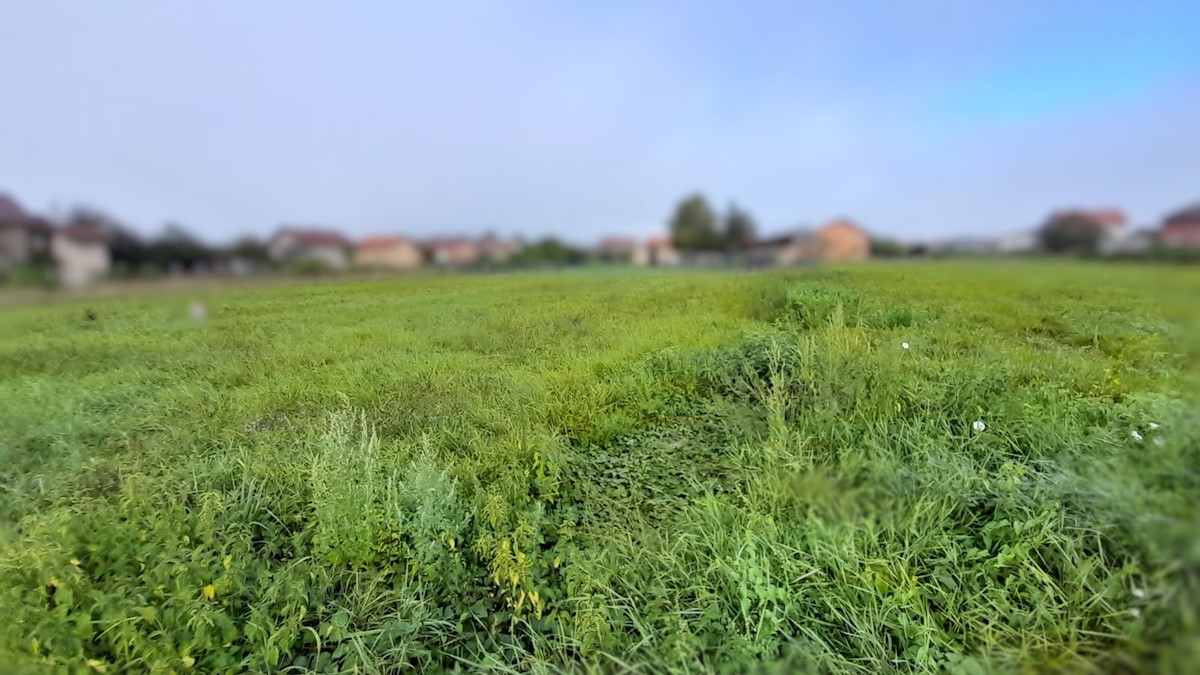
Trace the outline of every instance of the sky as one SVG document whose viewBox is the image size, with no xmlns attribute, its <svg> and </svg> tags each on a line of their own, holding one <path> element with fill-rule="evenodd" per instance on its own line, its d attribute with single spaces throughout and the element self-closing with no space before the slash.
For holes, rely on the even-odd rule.
<svg viewBox="0 0 1200 675">
<path fill-rule="evenodd" d="M 147 234 L 172 221 L 215 243 L 289 224 L 335 227 L 347 233 L 554 235 L 583 244 L 605 235 L 647 236 L 663 232 L 676 202 L 701 190 L 718 209 L 736 201 L 767 234 L 848 216 L 876 234 L 910 240 L 958 235 L 989 236 L 1035 226 L 1051 209 L 1120 206 L 1141 226 L 1200 198 L 1200 1 L 973 0 L 717 2 L 693 0 L 569 1 L 233 0 L 110 0 L 99 2 L 40 0 L 5 3 L 0 52 L 0 187 L 30 209 L 55 216 L 81 204 L 99 209 Z"/>
</svg>

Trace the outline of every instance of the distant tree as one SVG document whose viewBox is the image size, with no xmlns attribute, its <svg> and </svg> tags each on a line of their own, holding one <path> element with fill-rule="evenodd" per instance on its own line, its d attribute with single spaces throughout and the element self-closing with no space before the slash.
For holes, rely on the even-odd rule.
<svg viewBox="0 0 1200 675">
<path fill-rule="evenodd" d="M 252 236 L 247 236 L 239 239 L 230 246 L 227 251 L 229 255 L 240 258 L 256 261 L 265 261 L 269 259 L 269 253 L 268 248 L 262 240 Z"/>
<path fill-rule="evenodd" d="M 210 262 L 213 257 L 213 251 L 200 240 L 178 224 L 168 223 L 165 227 L 162 235 L 152 242 L 149 247 L 149 256 L 156 267 L 167 269 L 173 266 L 179 266 L 191 268 L 200 263 Z"/>
<path fill-rule="evenodd" d="M 880 238 L 872 238 L 870 241 L 870 252 L 872 257 L 885 258 L 890 258 L 901 257 L 905 255 L 906 251 L 905 247 L 893 240 Z"/>
<path fill-rule="evenodd" d="M 568 246 L 553 238 L 546 238 L 523 249 L 511 259 L 512 264 L 520 266 L 559 266 L 579 264 L 586 260 L 586 256 L 582 251 Z"/>
<path fill-rule="evenodd" d="M 750 214 L 740 208 L 735 204 L 731 204 L 724 220 L 724 225 L 722 229 L 722 234 L 726 247 L 733 250 L 742 250 L 749 247 L 753 243 L 756 233 L 756 224 Z"/>
<path fill-rule="evenodd" d="M 721 242 L 717 232 L 716 217 L 703 194 L 696 193 L 685 198 L 678 206 L 670 224 L 671 239 L 675 247 L 681 250 L 701 251 L 719 249 Z"/>
<path fill-rule="evenodd" d="M 1097 252 L 1103 233 L 1100 224 L 1083 214 L 1062 214 L 1050 217 L 1040 230 L 1040 237 L 1043 248 L 1052 253 L 1083 255 L 1090 255 Z"/>
</svg>

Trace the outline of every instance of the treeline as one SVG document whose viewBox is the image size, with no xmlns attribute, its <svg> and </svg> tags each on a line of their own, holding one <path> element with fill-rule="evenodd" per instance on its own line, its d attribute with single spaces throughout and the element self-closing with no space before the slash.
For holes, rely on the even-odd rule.
<svg viewBox="0 0 1200 675">
<path fill-rule="evenodd" d="M 257 269 L 270 265 L 267 248 L 263 241 L 254 237 L 245 237 L 228 246 L 215 246 L 208 244 L 177 223 L 168 223 L 158 235 L 148 237 L 140 235 L 116 220 L 97 210 L 82 208 L 72 212 L 61 224 L 64 228 L 80 228 L 105 232 L 113 265 L 112 274 L 116 276 L 154 276 L 174 272 L 205 272 L 235 261 Z"/>
</svg>

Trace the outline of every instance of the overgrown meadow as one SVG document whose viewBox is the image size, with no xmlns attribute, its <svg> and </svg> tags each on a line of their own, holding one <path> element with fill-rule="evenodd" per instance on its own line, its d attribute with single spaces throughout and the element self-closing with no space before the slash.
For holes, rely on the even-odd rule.
<svg viewBox="0 0 1200 675">
<path fill-rule="evenodd" d="M 63 299 L 47 306 L 0 306 L 0 664 L 10 671 L 181 672 L 617 671 L 953 672 L 1032 670 L 1187 672 L 1200 660 L 1200 435 L 1195 414 L 1200 270 L 1032 262 L 969 265 L 921 263 L 764 273 L 615 271 L 416 278 L 209 292 L 207 321 L 188 319 L 185 295 Z"/>
</svg>

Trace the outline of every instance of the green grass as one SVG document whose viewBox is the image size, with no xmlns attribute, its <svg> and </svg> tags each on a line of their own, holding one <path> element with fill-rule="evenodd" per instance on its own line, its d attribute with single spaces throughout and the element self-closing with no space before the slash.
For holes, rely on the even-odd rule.
<svg viewBox="0 0 1200 675">
<path fill-rule="evenodd" d="M 187 319 L 185 295 L 69 300 L 0 312 L 0 665 L 126 672 L 394 672 L 407 669 L 519 672 L 582 670 L 841 672 L 1063 670 L 1186 670 L 1197 658 L 1200 621 L 1200 435 L 1195 416 L 1198 273 L 1190 269 L 1053 263 L 899 264 L 758 274 L 626 271 L 422 278 L 205 292 L 211 318 L 202 324 Z"/>
</svg>

